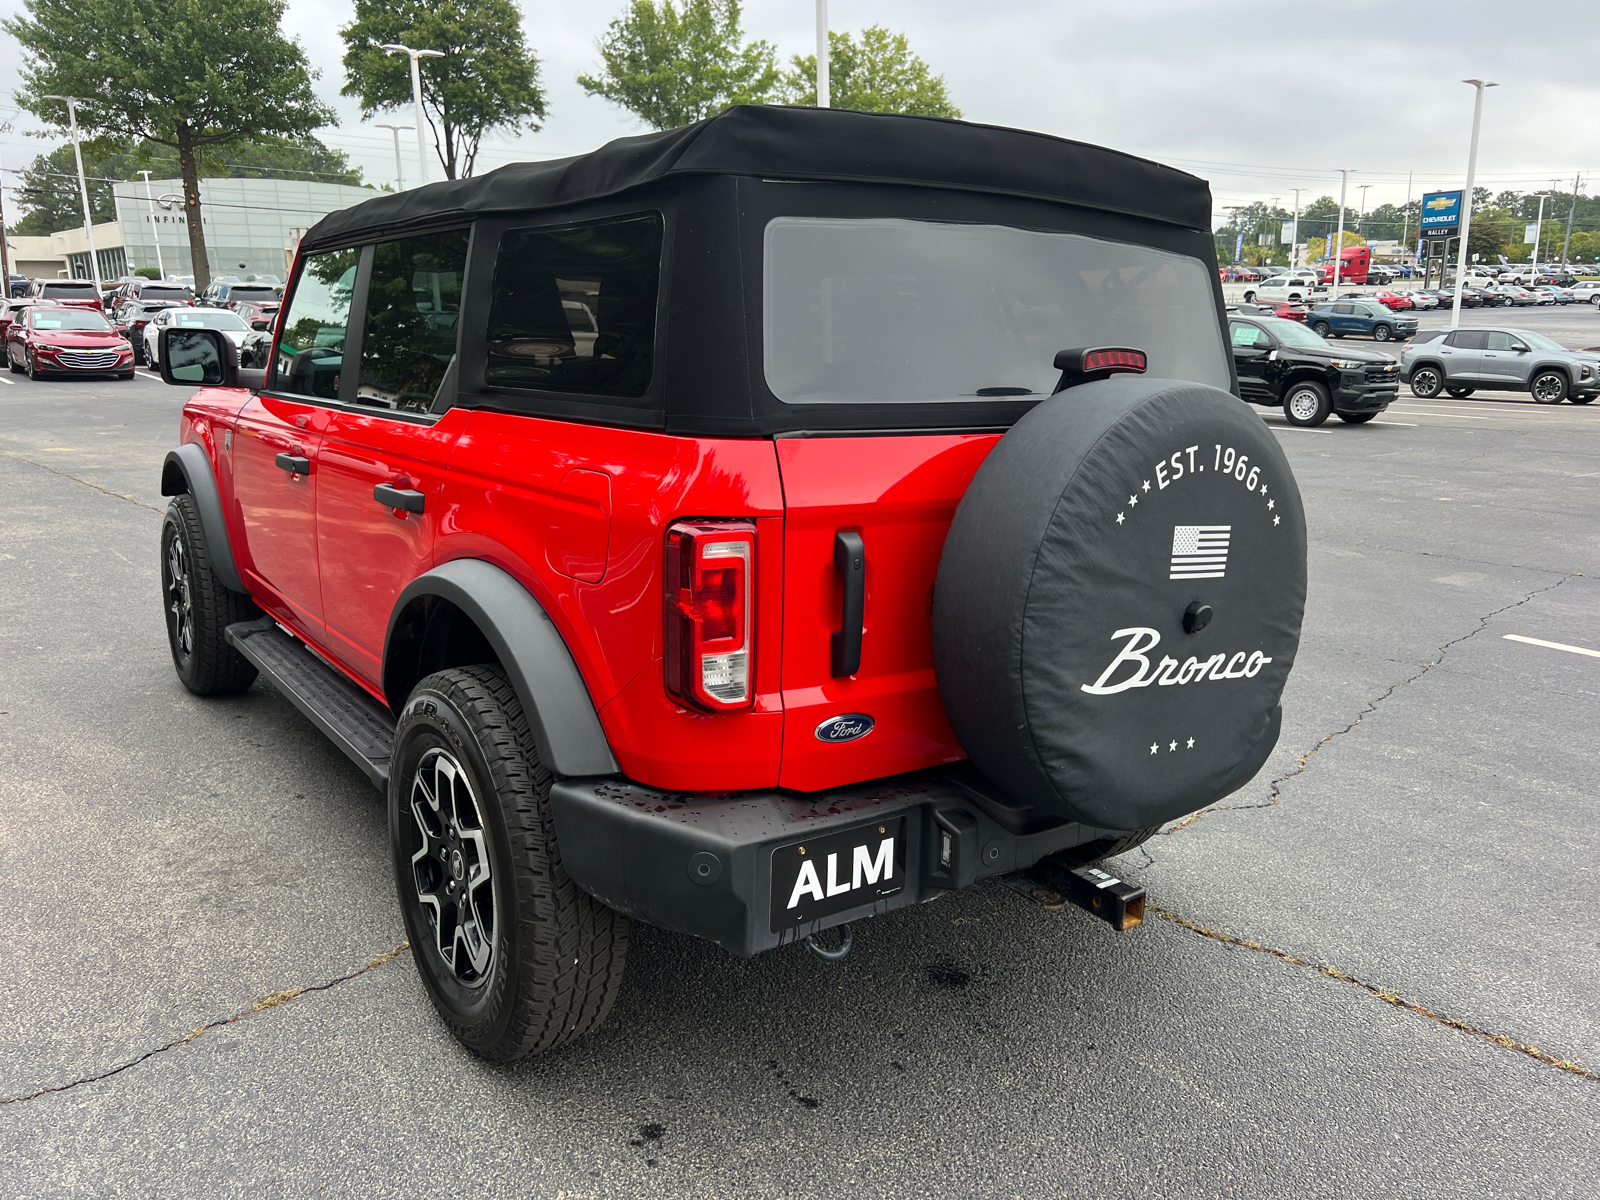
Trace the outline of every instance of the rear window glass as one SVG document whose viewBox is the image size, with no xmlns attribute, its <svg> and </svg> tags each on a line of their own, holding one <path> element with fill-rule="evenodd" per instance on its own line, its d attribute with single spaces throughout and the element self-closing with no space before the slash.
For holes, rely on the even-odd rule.
<svg viewBox="0 0 1600 1200">
<path fill-rule="evenodd" d="M 97 296 L 98 292 L 94 284 L 90 282 L 74 283 L 63 282 L 46 284 L 41 291 L 41 296 L 45 298 L 82 298 Z"/>
<path fill-rule="evenodd" d="M 275 289 L 268 287 L 231 287 L 228 292 L 226 298 L 230 303 L 241 302 L 255 302 L 272 301 L 278 298 Z"/>
<path fill-rule="evenodd" d="M 764 257 L 764 372 L 770 390 L 787 403 L 935 402 L 1050 394 L 1061 375 L 1051 364 L 1059 350 L 1111 345 L 1138 348 L 1149 354 L 1149 374 L 1230 387 L 1229 360 L 1216 317 L 1210 270 L 1196 259 L 1146 247 L 1070 234 L 1000 226 L 889 219 L 783 218 L 767 224 Z"/>
<path fill-rule="evenodd" d="M 192 294 L 188 288 L 175 286 L 146 285 L 139 290 L 139 299 L 146 301 L 183 301 L 189 299 Z"/>
<path fill-rule="evenodd" d="M 643 395 L 652 377 L 663 224 L 657 213 L 603 223 L 515 230 L 503 234 L 495 269 L 489 320 L 485 382 L 491 385 L 623 397 Z"/>
</svg>

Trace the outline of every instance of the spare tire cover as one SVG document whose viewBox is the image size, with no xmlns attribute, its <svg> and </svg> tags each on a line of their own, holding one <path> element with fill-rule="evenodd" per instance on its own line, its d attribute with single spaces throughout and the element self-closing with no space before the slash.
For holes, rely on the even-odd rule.
<svg viewBox="0 0 1600 1200">
<path fill-rule="evenodd" d="M 1000 785 L 1041 809 L 1114 830 L 1147 828 L 1203 807 L 1239 788 L 1257 772 L 1276 743 L 1281 720 L 1279 700 L 1297 648 L 1306 592 L 1304 513 L 1297 486 L 1273 432 L 1247 405 L 1227 392 L 1191 382 L 1123 376 L 1070 388 L 1035 407 L 995 445 L 958 505 L 939 565 L 933 608 L 934 657 L 940 695 L 957 737 L 976 766 Z M 1185 614 L 1193 609 L 1206 624 L 1186 633 Z"/>
</svg>

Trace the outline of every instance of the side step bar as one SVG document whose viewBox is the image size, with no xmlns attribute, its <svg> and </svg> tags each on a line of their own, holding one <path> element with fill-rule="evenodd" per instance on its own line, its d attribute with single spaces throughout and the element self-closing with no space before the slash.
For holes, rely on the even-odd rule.
<svg viewBox="0 0 1600 1200">
<path fill-rule="evenodd" d="M 387 709 L 310 650 L 305 644 L 283 631 L 270 617 L 229 625 L 225 631 L 228 641 L 250 662 L 368 776 L 375 787 L 387 791 L 391 752 L 397 722 Z"/>
</svg>

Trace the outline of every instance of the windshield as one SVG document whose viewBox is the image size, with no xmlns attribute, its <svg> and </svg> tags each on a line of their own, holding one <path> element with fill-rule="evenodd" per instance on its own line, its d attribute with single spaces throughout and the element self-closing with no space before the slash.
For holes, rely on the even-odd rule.
<svg viewBox="0 0 1600 1200">
<path fill-rule="evenodd" d="M 94 311 L 51 310 L 45 311 L 34 310 L 31 316 L 31 327 L 37 330 L 112 332 L 112 328 L 104 317 Z"/>
<path fill-rule="evenodd" d="M 991 225 L 962 225 L 898 219 L 783 218 L 770 221 L 765 232 L 764 372 L 769 387 L 779 399 L 789 403 L 934 402 L 1051 394 L 1060 375 L 1051 362 L 1060 350 L 1104 346 L 1136 347 L 1148 353 L 1150 375 L 1198 381 L 1226 389 L 1231 381 L 1208 268 L 1196 259 L 1145 247 L 1076 235 Z"/>
<path fill-rule="evenodd" d="M 1264 318 L 1259 321 L 1273 336 L 1286 345 L 1322 349 L 1332 349 L 1331 345 L 1323 338 L 1299 322 L 1277 318 Z"/>
<path fill-rule="evenodd" d="M 189 310 L 174 310 L 170 324 L 175 327 L 193 327 L 223 330 L 245 330 L 250 327 L 236 314 L 219 310 Z"/>
</svg>

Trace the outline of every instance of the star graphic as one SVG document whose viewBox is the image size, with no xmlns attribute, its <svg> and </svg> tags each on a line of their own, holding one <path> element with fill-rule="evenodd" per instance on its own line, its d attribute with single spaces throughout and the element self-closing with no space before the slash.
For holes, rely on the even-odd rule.
<svg viewBox="0 0 1600 1200">
<path fill-rule="evenodd" d="M 1169 745 L 1169 752 L 1176 750 L 1178 744 L 1174 739 Z"/>
<path fill-rule="evenodd" d="M 1125 519 L 1125 513 L 1118 512 L 1116 519 L 1116 523 L 1119 525 L 1123 524 Z"/>
<path fill-rule="evenodd" d="M 1275 500 L 1269 500 L 1268 507 L 1270 512 L 1275 507 Z"/>
<path fill-rule="evenodd" d="M 1130 506 L 1136 506 L 1139 501 L 1137 495 L 1130 495 L 1128 502 Z"/>
<path fill-rule="evenodd" d="M 1276 527 L 1280 522 L 1280 517 L 1276 515 L 1274 517 L 1273 523 Z"/>
<path fill-rule="evenodd" d="M 1263 484 L 1261 488 L 1261 494 L 1266 495 L 1268 491 L 1268 488 L 1266 484 Z"/>
<path fill-rule="evenodd" d="M 1152 744 L 1150 748 L 1150 752 L 1153 756 L 1158 752 L 1158 744 Z"/>
<path fill-rule="evenodd" d="M 1187 741 L 1187 748 L 1193 748 L 1195 741 L 1194 737 L 1190 737 Z"/>
<path fill-rule="evenodd" d="M 1142 486 L 1142 490 L 1147 493 L 1151 486 L 1149 481 L 1143 481 Z"/>
</svg>

